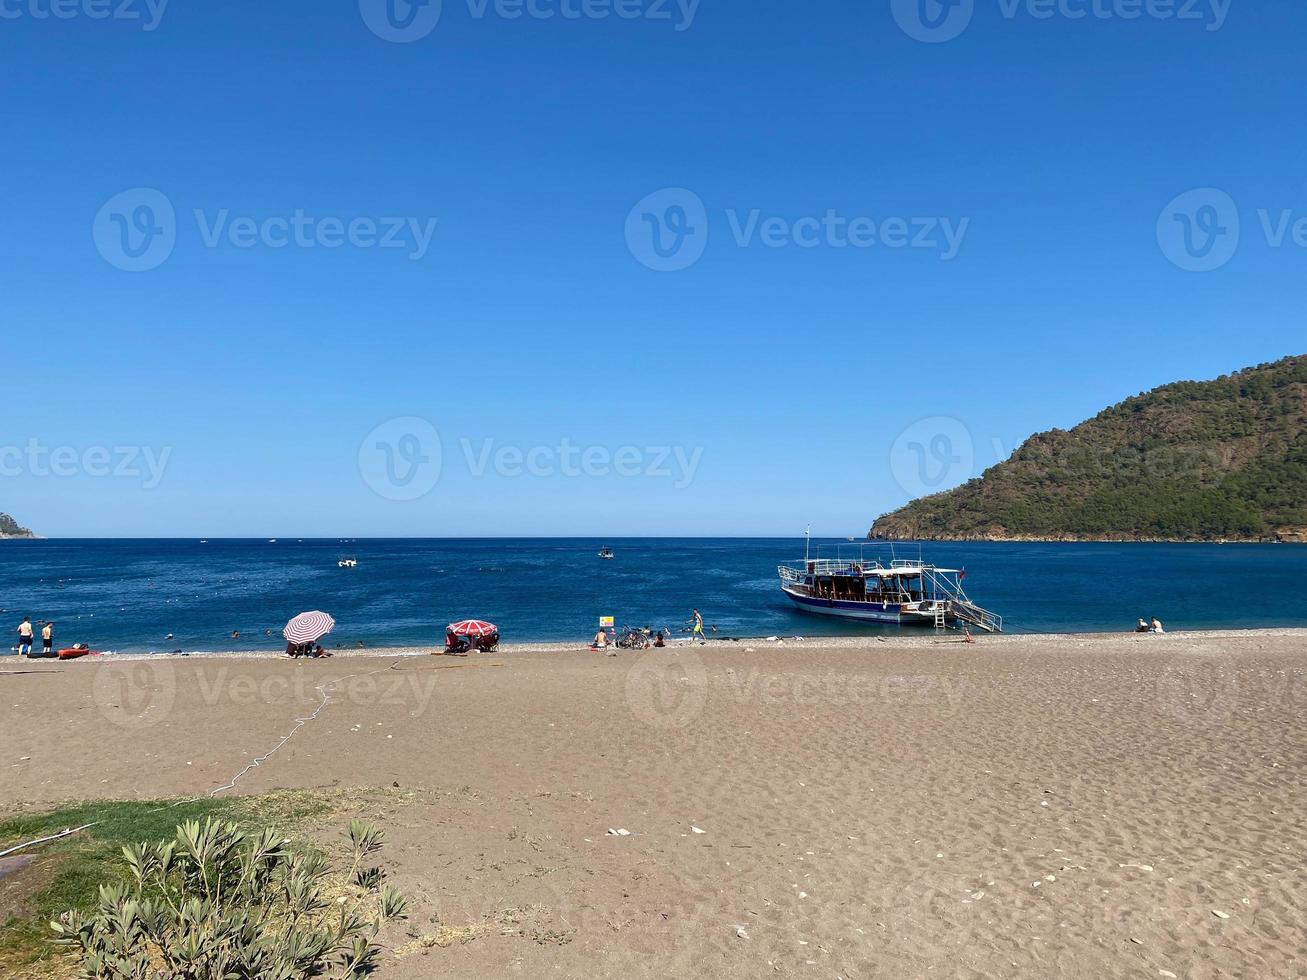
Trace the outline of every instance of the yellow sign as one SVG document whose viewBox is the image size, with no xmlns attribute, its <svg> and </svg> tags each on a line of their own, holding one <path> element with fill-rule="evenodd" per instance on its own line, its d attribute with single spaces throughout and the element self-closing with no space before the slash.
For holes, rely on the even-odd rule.
<svg viewBox="0 0 1307 980">
<path fill-rule="evenodd" d="M 599 623 L 600 627 L 614 627 L 614 616 L 600 616 Z"/>
</svg>

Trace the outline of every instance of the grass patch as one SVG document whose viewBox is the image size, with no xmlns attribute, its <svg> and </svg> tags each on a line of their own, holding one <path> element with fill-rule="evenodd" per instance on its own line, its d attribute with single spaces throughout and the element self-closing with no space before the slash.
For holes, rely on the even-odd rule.
<svg viewBox="0 0 1307 980">
<path fill-rule="evenodd" d="M 7 896 L 0 913 L 0 976 L 14 976 L 21 967 L 28 976 L 61 975 L 62 949 L 54 945 L 49 922 L 67 909 L 91 910 L 97 905 L 99 885 L 128 878 L 121 851 L 123 845 L 172 839 L 179 822 L 215 816 L 252 828 L 273 827 L 287 833 L 309 819 L 326 815 L 337 808 L 331 794 L 311 791 L 287 791 L 253 797 L 188 800 L 104 801 L 80 803 L 41 813 L 0 817 L 0 852 L 14 845 L 93 822 L 97 825 L 69 837 L 20 852 L 37 858 L 30 866 L 0 881 L 0 893 L 31 890 L 28 894 Z"/>
</svg>

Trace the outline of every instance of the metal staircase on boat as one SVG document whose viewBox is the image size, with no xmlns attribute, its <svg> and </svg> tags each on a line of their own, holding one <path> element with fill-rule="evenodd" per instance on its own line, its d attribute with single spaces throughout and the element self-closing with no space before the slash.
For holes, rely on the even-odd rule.
<svg viewBox="0 0 1307 980">
<path fill-rule="evenodd" d="M 1002 633 L 1002 617 L 965 600 L 955 599 L 951 603 L 952 613 L 957 620 L 967 623 L 982 631 L 990 633 Z"/>
</svg>

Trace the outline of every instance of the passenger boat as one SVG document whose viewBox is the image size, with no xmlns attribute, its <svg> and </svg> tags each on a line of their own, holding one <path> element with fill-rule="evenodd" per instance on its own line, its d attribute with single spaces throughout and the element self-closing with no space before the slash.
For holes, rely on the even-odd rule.
<svg viewBox="0 0 1307 980">
<path fill-rule="evenodd" d="M 345 556 L 338 559 L 338 567 L 343 568 L 352 568 L 357 567 L 358 563 L 357 558 L 350 556 Z"/>
<path fill-rule="evenodd" d="M 1002 632 L 1002 617 L 973 604 L 961 586 L 966 570 L 943 568 L 916 560 L 901 560 L 891 557 L 887 565 L 877 558 L 868 559 L 861 551 L 858 557 L 814 558 L 806 555 L 803 561 L 777 567 L 782 591 L 800 610 L 815 614 L 890 624 L 934 626 L 939 629 L 964 624 L 992 633 Z"/>
<path fill-rule="evenodd" d="M 606 560 L 613 560 L 614 554 L 611 548 L 607 547 L 603 547 L 598 553 L 598 558 Z"/>
</svg>

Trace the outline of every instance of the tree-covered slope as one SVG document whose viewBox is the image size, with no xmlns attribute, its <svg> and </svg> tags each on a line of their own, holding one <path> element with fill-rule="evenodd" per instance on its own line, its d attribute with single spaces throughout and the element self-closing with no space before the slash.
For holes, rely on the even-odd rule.
<svg viewBox="0 0 1307 980">
<path fill-rule="evenodd" d="M 16 521 L 9 515 L 5 513 L 0 513 L 0 538 L 12 537 L 21 538 L 27 538 L 33 536 L 31 531 L 18 525 Z"/>
<path fill-rule="evenodd" d="M 1307 530 L 1307 354 L 1251 368 L 1212 381 L 1172 383 L 1125 400 L 1068 431 L 1056 429 L 1032 436 L 1009 458 L 959 488 L 917 500 L 875 521 L 870 536 L 880 538 L 1166 539 L 1171 540 L 1302 538 Z"/>
</svg>

